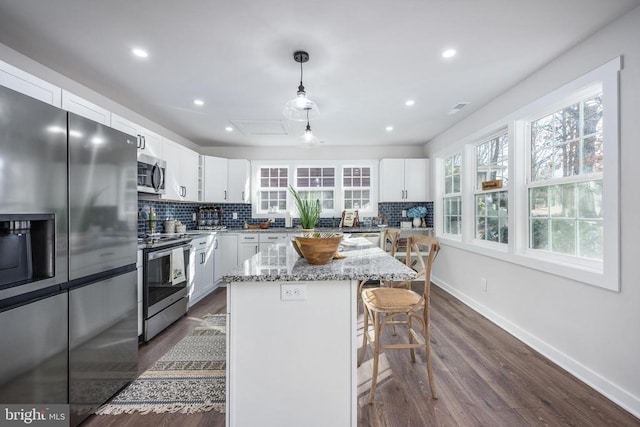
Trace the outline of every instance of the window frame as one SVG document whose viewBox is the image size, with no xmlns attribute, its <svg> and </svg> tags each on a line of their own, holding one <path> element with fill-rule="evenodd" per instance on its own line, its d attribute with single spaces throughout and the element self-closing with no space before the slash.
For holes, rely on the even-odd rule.
<svg viewBox="0 0 640 427">
<path fill-rule="evenodd" d="M 440 229 L 442 236 L 455 240 L 461 241 L 464 235 L 465 219 L 466 215 L 464 211 L 465 205 L 463 196 L 465 184 L 464 180 L 466 175 L 464 172 L 465 164 L 465 156 L 463 151 L 456 151 L 449 154 L 440 159 L 439 164 L 438 173 L 441 186 L 440 206 L 438 211 L 442 220 L 440 224 Z M 447 179 L 446 170 L 446 162 L 456 156 L 460 156 L 460 180 L 459 182 L 460 188 L 458 192 L 453 191 L 448 193 L 446 191 L 446 183 Z M 453 234 L 446 231 L 445 223 L 446 219 L 446 204 L 452 199 L 458 199 L 460 204 L 459 211 L 459 225 L 458 227 L 459 233 Z M 450 175 L 453 178 L 455 174 Z"/>
<path fill-rule="evenodd" d="M 263 210 L 261 206 L 263 201 L 261 197 L 262 191 L 282 191 L 281 187 L 261 187 L 261 173 L 262 169 L 283 169 L 287 170 L 287 187 L 283 188 L 286 193 L 285 198 L 285 212 L 289 207 L 289 199 L 288 195 L 289 191 L 288 187 L 291 182 L 291 172 L 288 165 L 278 164 L 279 165 L 274 164 L 272 165 L 264 165 L 257 167 L 255 173 L 256 177 L 255 182 L 257 188 L 254 195 L 256 202 L 253 203 L 257 206 L 252 208 L 256 213 L 271 216 L 277 212 L 271 212 L 268 210 Z M 273 189 L 278 188 L 278 190 Z M 279 208 L 278 212 L 280 212 Z"/>
<path fill-rule="evenodd" d="M 371 167 L 367 165 L 357 165 L 346 163 L 341 165 L 340 169 L 341 181 L 341 199 L 343 208 L 346 209 L 346 200 L 345 191 L 369 191 L 369 208 L 364 208 L 360 207 L 358 210 L 360 217 L 364 214 L 371 214 L 374 212 L 373 205 L 373 196 L 375 183 L 373 179 L 373 171 Z M 358 169 L 369 169 L 369 186 L 347 186 L 344 184 L 345 174 L 345 168 Z M 360 178 L 362 179 L 363 175 L 361 174 Z"/>
<path fill-rule="evenodd" d="M 472 179 L 473 177 L 472 196 L 471 200 L 473 211 L 473 223 L 469 225 L 472 227 L 470 239 L 474 244 L 493 246 L 498 250 L 504 250 L 508 245 L 509 239 L 505 242 L 497 241 L 493 241 L 486 239 L 481 239 L 477 237 L 476 228 L 478 221 L 476 199 L 479 195 L 485 195 L 496 193 L 507 192 L 507 232 L 510 233 L 510 226 L 509 215 L 510 209 L 509 205 L 510 201 L 510 189 L 509 174 L 507 177 L 507 183 L 503 181 L 503 185 L 500 189 L 482 190 L 478 178 L 477 150 L 479 146 L 489 143 L 497 138 L 504 136 L 507 140 L 507 171 L 511 172 L 511 157 L 510 152 L 511 140 L 509 136 L 508 128 L 504 127 L 483 138 L 479 138 L 478 142 L 472 145 L 468 155 L 473 159 L 473 170 Z"/>
<path fill-rule="evenodd" d="M 298 167 L 335 167 L 335 174 L 334 210 L 322 210 L 321 218 L 339 218 L 344 210 L 344 204 L 343 167 L 370 167 L 370 183 L 371 209 L 359 209 L 359 216 L 374 217 L 378 216 L 379 184 L 379 160 L 288 160 L 284 161 L 268 160 L 251 160 L 251 166 L 252 200 L 258 201 L 252 203 L 252 218 L 286 218 L 286 210 L 273 213 L 257 212 L 261 202 L 259 195 L 260 168 L 283 167 L 288 168 L 288 178 L 290 185 L 297 189 L 294 184 L 296 179 L 295 173 Z M 287 189 L 287 209 L 294 218 L 298 218 L 292 194 Z"/>
<path fill-rule="evenodd" d="M 472 239 L 475 225 L 466 220 L 461 237 L 444 234 L 440 221 L 436 221 L 436 236 L 446 245 L 487 256 L 613 291 L 620 292 L 620 246 L 619 139 L 619 73 L 622 68 L 622 57 L 616 57 L 608 62 L 580 76 L 519 109 L 463 138 L 445 150 L 431 155 L 437 159 L 436 165 L 440 168 L 444 167 L 443 159 L 458 150 L 463 149 L 462 170 L 464 177 L 463 198 L 463 219 L 473 217 L 474 177 L 470 177 L 471 168 L 467 167 L 473 158 L 473 147 L 478 140 L 498 129 L 507 128 L 509 140 L 509 241 L 506 248 L 500 248 Z M 530 150 L 527 123 L 568 104 L 567 100 L 576 99 L 596 84 L 602 84 L 604 158 L 603 162 L 602 205 L 606 207 L 603 214 L 603 248 L 604 258 L 602 262 L 584 261 L 580 258 L 556 253 L 548 253 L 529 249 L 528 202 L 529 174 L 530 168 L 528 150 Z M 436 189 L 441 195 L 444 190 L 444 183 L 440 171 L 436 171 Z M 442 205 L 440 197 L 436 205 L 437 213 L 442 216 Z M 545 182 L 544 186 L 552 184 L 550 180 Z"/>
</svg>

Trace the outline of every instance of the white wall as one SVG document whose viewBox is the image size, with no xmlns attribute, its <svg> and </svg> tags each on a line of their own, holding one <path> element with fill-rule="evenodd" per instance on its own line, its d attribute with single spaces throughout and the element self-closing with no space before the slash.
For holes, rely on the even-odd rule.
<svg viewBox="0 0 640 427">
<path fill-rule="evenodd" d="M 619 55 L 623 55 L 623 68 L 620 74 L 620 136 L 621 230 L 621 291 L 617 293 L 449 246 L 443 240 L 443 248 L 434 267 L 434 281 L 494 321 L 555 361 L 636 415 L 640 417 L 640 269 L 639 254 L 640 228 L 637 223 L 640 201 L 638 167 L 640 157 L 640 6 L 565 53 L 495 100 L 427 144 L 424 151 L 430 159 L 461 144 L 457 142 L 474 133 L 487 129 L 511 113 Z M 480 284 L 480 277 L 488 278 L 488 292 L 482 292 Z"/>
<path fill-rule="evenodd" d="M 394 158 L 424 158 L 424 146 L 379 146 L 339 147 L 328 145 L 310 148 L 300 147 L 266 147 L 262 148 L 250 147 L 206 147 L 201 149 L 201 154 L 227 158 L 239 158 L 251 160 L 294 160 L 303 159 L 330 160 L 352 160 Z"/>
<path fill-rule="evenodd" d="M 24 71 L 63 89 L 83 98 L 135 123 L 189 148 L 197 152 L 201 148 L 189 140 L 167 129 L 97 92 L 39 63 L 1 43 L 0 44 L 0 59 Z"/>
</svg>

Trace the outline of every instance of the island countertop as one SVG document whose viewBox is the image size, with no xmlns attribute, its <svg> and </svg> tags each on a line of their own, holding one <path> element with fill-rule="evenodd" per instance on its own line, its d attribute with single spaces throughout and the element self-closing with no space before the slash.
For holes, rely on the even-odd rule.
<svg viewBox="0 0 640 427">
<path fill-rule="evenodd" d="M 370 280 L 382 280 L 401 281 L 415 278 L 416 272 L 379 248 L 370 246 L 345 246 L 339 253 L 345 255 L 345 259 L 335 259 L 325 265 L 312 265 L 298 255 L 290 243 L 280 243 L 272 246 L 258 253 L 247 260 L 240 266 L 224 275 L 223 280 L 227 283 L 251 282 L 296 281 Z"/>
</svg>

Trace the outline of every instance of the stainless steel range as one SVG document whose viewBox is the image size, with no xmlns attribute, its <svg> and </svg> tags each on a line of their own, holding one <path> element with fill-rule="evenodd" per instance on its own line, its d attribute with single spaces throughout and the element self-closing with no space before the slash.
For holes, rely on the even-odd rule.
<svg viewBox="0 0 640 427">
<path fill-rule="evenodd" d="M 189 262 L 191 246 L 191 238 L 181 237 L 161 237 L 146 241 L 146 247 L 143 251 L 144 262 L 143 267 L 143 313 L 144 317 L 143 340 L 148 341 L 182 316 L 187 313 L 188 301 Z"/>
</svg>

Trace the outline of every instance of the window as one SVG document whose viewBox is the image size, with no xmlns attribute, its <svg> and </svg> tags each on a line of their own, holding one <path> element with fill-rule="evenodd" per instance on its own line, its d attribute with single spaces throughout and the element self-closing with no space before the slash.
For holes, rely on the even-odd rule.
<svg viewBox="0 0 640 427">
<path fill-rule="evenodd" d="M 259 212 L 265 213 L 269 212 L 284 211 L 287 209 L 287 189 L 289 184 L 288 177 L 288 167 L 263 167 L 259 169 Z"/>
<path fill-rule="evenodd" d="M 444 234 L 460 235 L 462 231 L 462 209 L 461 182 L 461 154 L 457 154 L 445 159 L 444 164 L 444 185 L 443 208 Z"/>
<path fill-rule="evenodd" d="M 530 122 L 530 161 L 528 195 L 529 229 L 529 248 L 583 258 L 603 260 L 603 182 L 604 160 L 603 117 L 602 91 L 599 86 L 596 91 L 546 115 Z"/>
<path fill-rule="evenodd" d="M 477 131 L 452 146 L 441 140 L 447 151 L 430 153 L 441 158 L 439 188 L 443 197 L 438 212 L 443 219 L 436 227 L 436 233 L 446 244 L 585 283 L 616 291 L 620 290 L 620 198 L 619 173 L 619 73 L 622 62 L 620 56 Z M 483 191 L 482 182 L 502 179 L 502 188 L 491 188 L 488 182 Z M 460 173 L 461 165 L 469 168 L 469 173 Z M 461 222 L 462 217 L 468 218 L 474 215 L 474 221 Z M 489 133 L 502 127 L 507 130 L 497 133 Z M 460 154 L 451 155 L 452 150 L 460 150 Z"/>
<path fill-rule="evenodd" d="M 505 132 L 480 144 L 475 147 L 476 188 L 475 193 L 475 239 L 508 244 L 508 191 L 505 189 L 508 183 L 508 137 L 506 131 Z M 483 183 L 500 179 L 500 189 L 483 189 Z"/>
<path fill-rule="evenodd" d="M 321 205 L 323 210 L 333 211 L 335 208 L 335 192 L 336 180 L 335 173 L 336 169 L 333 167 L 296 167 L 296 188 L 302 198 L 314 200 L 320 200 Z"/>
<path fill-rule="evenodd" d="M 344 209 L 371 210 L 371 167 L 345 167 L 342 169 L 343 175 L 343 191 Z"/>
</svg>

